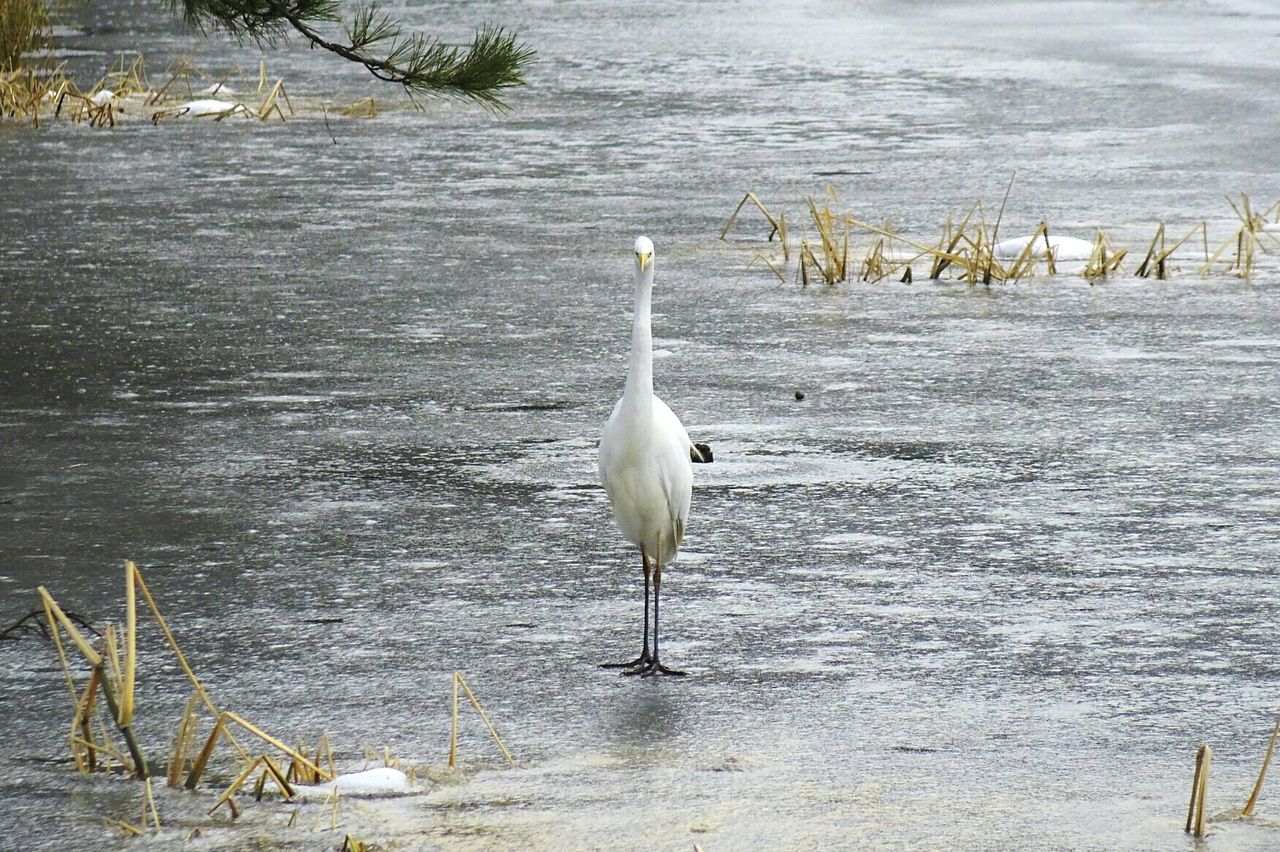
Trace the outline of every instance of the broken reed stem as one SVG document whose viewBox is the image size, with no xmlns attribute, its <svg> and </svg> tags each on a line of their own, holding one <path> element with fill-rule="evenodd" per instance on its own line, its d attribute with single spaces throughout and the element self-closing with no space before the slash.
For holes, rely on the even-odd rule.
<svg viewBox="0 0 1280 852">
<path fill-rule="evenodd" d="M 278 788 L 286 800 L 292 800 L 295 794 L 293 788 L 288 782 L 284 774 L 269 755 L 264 754 L 262 757 L 266 767 L 266 772 L 272 777 Z"/>
<path fill-rule="evenodd" d="M 202 775 L 216 745 L 218 739 L 225 727 L 226 721 L 226 714 L 220 714 L 215 721 L 213 729 L 193 764 L 184 786 L 190 790 L 195 789 Z"/>
<path fill-rule="evenodd" d="M 224 711 L 223 715 L 226 719 L 235 723 L 260 739 L 266 742 L 300 763 L 327 781 L 333 780 L 333 775 L 294 749 L 248 722 L 233 712 Z"/>
<path fill-rule="evenodd" d="M 455 672 L 455 677 L 465 692 L 488 729 L 495 742 L 510 765 L 515 766 L 516 762 L 508 750 L 479 702 L 460 672 Z"/>
<path fill-rule="evenodd" d="M 106 676 L 102 669 L 103 665 L 101 659 L 95 668 L 104 699 L 113 719 L 117 721 L 117 728 L 124 739 L 134 765 L 134 774 L 140 779 L 145 779 L 149 777 L 149 770 L 143 753 L 130 725 L 123 725 L 118 722 L 120 716 L 118 700 L 110 678 Z"/>
<path fill-rule="evenodd" d="M 1164 243 L 1165 223 L 1160 221 L 1143 261 L 1135 272 L 1135 276 L 1145 278 L 1150 276 L 1153 266 L 1159 253 L 1156 249 L 1157 243 L 1163 248 Z M 1162 262 L 1156 265 L 1157 277 L 1163 279 L 1163 266 Z"/>
<path fill-rule="evenodd" d="M 1257 780 L 1242 812 L 1243 816 L 1252 817 L 1257 800 L 1260 795 L 1268 768 L 1272 758 L 1278 735 L 1280 735 L 1280 718 L 1277 718 L 1265 754 L 1264 759 Z"/>
<path fill-rule="evenodd" d="M 208 812 L 211 815 L 220 807 L 229 801 L 262 762 L 265 756 L 260 755 L 247 766 L 242 771 L 225 791 L 221 795 L 215 804 Z M 233 806 L 233 814 L 235 813 L 234 804 Z"/>
<path fill-rule="evenodd" d="M 220 712 L 187 661 L 152 596 L 140 572 L 132 561 L 126 563 L 130 587 L 136 585 L 137 590 L 141 592 L 165 638 L 183 670 L 213 716 L 217 717 Z"/>
<path fill-rule="evenodd" d="M 1184 831 L 1190 833 L 1199 838 L 1204 836 L 1204 811 L 1212 752 L 1211 748 L 1207 745 L 1201 745 L 1197 752 L 1192 788 L 1186 823 Z"/>
<path fill-rule="evenodd" d="M 743 207 L 749 202 L 753 203 L 771 225 L 772 229 L 766 240 L 770 242 L 775 234 L 779 236 L 784 254 L 784 260 L 789 260 L 789 248 L 787 244 L 785 221 L 773 216 L 753 192 L 747 192 L 737 206 L 720 234 L 720 239 L 724 240 L 736 221 Z"/>
<path fill-rule="evenodd" d="M 451 769 L 456 767 L 459 720 L 459 687 L 460 673 L 455 671 L 452 684 L 452 711 L 451 716 L 452 720 L 448 765 Z"/>
<path fill-rule="evenodd" d="M 987 259 L 988 263 L 983 279 L 984 285 L 990 285 L 992 278 L 993 268 L 995 257 L 994 246 L 998 239 L 998 231 L 1001 223 L 1004 210 L 1016 176 L 1016 170 L 1012 173 L 1002 201 L 992 233 L 990 242 L 992 247 Z"/>
<path fill-rule="evenodd" d="M 94 669 L 91 673 L 88 685 L 83 695 L 76 703 L 76 713 L 72 721 L 70 736 L 73 756 L 77 763 L 77 768 L 82 772 L 93 772 L 97 766 L 97 748 L 93 741 L 91 721 L 96 700 L 98 671 Z M 78 727 L 81 736 L 80 741 L 85 742 L 84 748 L 88 755 L 82 756 L 80 747 L 78 747 L 76 733 Z"/>
<path fill-rule="evenodd" d="M 91 667 L 101 664 L 103 658 L 82 635 L 42 584 L 37 590 L 47 613 L 50 617 L 50 627 L 56 632 L 55 618 L 80 650 Z M 57 642 L 58 647 L 61 655 L 62 650 L 61 643 Z M 61 658 L 66 662 L 65 653 Z M 70 678 L 68 665 L 67 671 Z"/>
<path fill-rule="evenodd" d="M 174 745 L 174 751 L 171 758 L 166 779 L 167 786 L 176 787 L 180 785 L 182 773 L 187 759 L 187 752 L 195 735 L 195 720 L 194 715 L 199 696 L 193 691 L 186 704 Z"/>
<path fill-rule="evenodd" d="M 137 569 L 133 562 L 127 561 L 125 567 L 126 601 L 125 650 L 124 668 L 118 724 L 131 725 L 134 713 L 134 700 L 136 673 L 136 647 L 137 629 L 136 606 L 136 589 L 132 579 Z"/>
<path fill-rule="evenodd" d="M 150 814 L 153 825 L 157 830 L 161 828 L 161 824 L 153 792 L 152 779 L 149 777 L 145 779 L 145 788 L 142 819 L 141 825 L 145 827 L 148 821 L 148 812 Z"/>
</svg>

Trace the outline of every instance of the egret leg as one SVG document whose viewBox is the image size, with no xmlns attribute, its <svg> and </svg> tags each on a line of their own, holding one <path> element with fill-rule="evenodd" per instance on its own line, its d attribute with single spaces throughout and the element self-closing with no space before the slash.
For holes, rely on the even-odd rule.
<svg viewBox="0 0 1280 852">
<path fill-rule="evenodd" d="M 623 674 L 636 674 L 646 677 L 657 675 L 685 676 L 686 672 L 669 668 L 661 664 L 659 657 L 659 606 L 662 568 L 660 559 L 655 559 L 653 571 L 654 609 L 653 638 L 653 651 L 652 658 L 646 663 L 642 664 L 636 668 L 628 669 Z"/>
<path fill-rule="evenodd" d="M 649 652 L 649 606 L 650 568 L 646 550 L 642 545 L 641 550 L 644 586 L 644 629 L 642 649 L 641 655 L 634 660 L 612 663 L 601 663 L 598 667 L 630 669 L 647 666 L 652 658 Z"/>
</svg>

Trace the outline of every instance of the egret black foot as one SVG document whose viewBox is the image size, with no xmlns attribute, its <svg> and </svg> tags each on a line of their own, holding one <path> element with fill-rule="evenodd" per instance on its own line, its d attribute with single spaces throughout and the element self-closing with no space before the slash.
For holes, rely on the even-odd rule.
<svg viewBox="0 0 1280 852">
<path fill-rule="evenodd" d="M 648 663 L 636 668 L 624 670 L 623 674 L 630 675 L 639 675 L 642 677 L 648 677 L 661 675 L 680 676 L 687 676 L 686 672 L 669 668 L 655 660 L 650 660 Z"/>
<path fill-rule="evenodd" d="M 651 659 L 650 655 L 645 654 L 631 661 L 624 662 L 604 663 L 598 664 L 598 667 L 603 668 L 636 669 L 642 669 L 650 665 Z"/>
</svg>

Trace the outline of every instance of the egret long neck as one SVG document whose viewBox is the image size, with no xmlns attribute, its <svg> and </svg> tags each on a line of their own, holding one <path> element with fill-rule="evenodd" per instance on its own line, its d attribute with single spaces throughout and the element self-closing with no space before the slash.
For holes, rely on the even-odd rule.
<svg viewBox="0 0 1280 852">
<path fill-rule="evenodd" d="M 648 271 L 637 275 L 630 360 L 624 397 L 637 406 L 647 408 L 652 406 L 653 388 L 651 314 L 652 271 L 651 265 Z"/>
</svg>

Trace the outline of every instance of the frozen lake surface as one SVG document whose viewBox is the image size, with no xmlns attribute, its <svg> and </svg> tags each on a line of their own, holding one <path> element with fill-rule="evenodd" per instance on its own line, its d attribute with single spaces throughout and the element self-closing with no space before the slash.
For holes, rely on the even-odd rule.
<svg viewBox="0 0 1280 852">
<path fill-rule="evenodd" d="M 398 798 L 343 801 L 335 830 L 323 806 L 251 803 L 233 826 L 208 792 L 159 795 L 164 830 L 143 846 L 212 848 L 336 848 L 345 832 L 387 848 L 632 849 L 1197 849 L 1181 831 L 1196 746 L 1213 744 L 1212 813 L 1244 805 L 1280 700 L 1280 265 L 1265 255 L 1253 279 L 1199 278 L 1188 263 L 1170 280 L 1053 278 L 987 288 L 924 282 L 799 288 L 746 265 L 765 247 L 760 219 L 745 215 L 730 243 L 716 237 L 747 189 L 801 220 L 803 197 L 832 185 L 853 215 L 934 239 L 946 217 L 981 197 L 993 211 L 1016 170 L 1001 234 L 1032 233 L 1039 221 L 1086 240 L 1098 226 L 1142 253 L 1158 219 L 1179 236 L 1204 218 L 1221 237 L 1233 226 L 1223 194 L 1280 195 L 1280 14 L 1262 2 L 796 3 L 482 3 L 392 10 L 460 39 L 483 17 L 515 28 L 540 56 L 507 116 L 446 104 L 360 119 L 86 126 L 0 127 L 0 623 L 34 609 L 37 584 L 100 625 L 122 617 L 122 560 L 137 560 L 193 664 L 220 703 L 290 742 L 330 734 L 345 769 L 364 768 L 364 745 L 434 768 L 448 755 L 450 678 L 462 670 L 523 767 L 508 770 L 477 719 L 466 715 L 460 748 L 469 771 Z M 640 682 L 594 666 L 636 650 L 638 561 L 614 528 L 595 476 L 595 440 L 622 384 L 630 325 L 630 246 L 640 232 L 657 243 L 656 387 L 717 461 L 698 468 L 686 549 L 664 583 L 664 655 L 692 676 Z M 0 836 L 36 848 L 137 848 L 102 818 L 138 820 L 140 785 L 117 778 L 76 776 L 64 743 L 71 711 L 51 647 L 34 637 L 0 644 Z M 92 77 L 121 49 L 142 47 L 159 66 L 192 44 L 159 10 L 112 2 L 72 43 Z M 139 731 L 152 753 L 164 754 L 189 690 L 152 629 L 143 636 Z M 347 102 L 379 90 L 353 70 L 296 46 L 266 57 L 293 92 Z M 1213 821 L 1207 849 L 1260 851 L 1280 845 L 1280 799 L 1268 788 L 1253 822 Z M 257 53 L 218 43 L 203 48 L 199 65 L 257 64 Z"/>
</svg>

